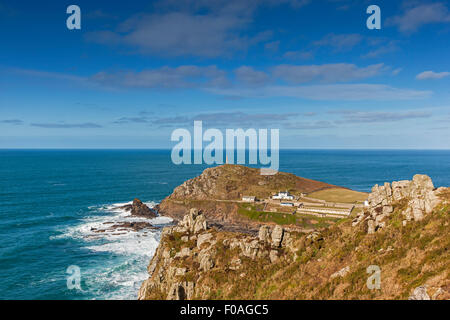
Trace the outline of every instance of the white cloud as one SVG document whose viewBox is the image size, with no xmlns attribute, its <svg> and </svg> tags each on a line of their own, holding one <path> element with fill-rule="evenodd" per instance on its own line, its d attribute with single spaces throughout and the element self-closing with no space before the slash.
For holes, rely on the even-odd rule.
<svg viewBox="0 0 450 320">
<path fill-rule="evenodd" d="M 278 40 L 279 41 L 274 41 L 266 43 L 264 46 L 265 50 L 275 52 L 279 50 L 280 41 Z"/>
<path fill-rule="evenodd" d="M 441 79 L 450 75 L 450 72 L 440 72 L 428 71 L 424 71 L 416 76 L 416 79 L 419 80 L 437 79 Z"/>
<path fill-rule="evenodd" d="M 309 130 L 324 129 L 333 128 L 337 125 L 329 121 L 324 121 L 326 120 L 322 121 L 304 122 L 296 122 L 290 123 L 285 126 L 287 129 L 302 130 Z"/>
<path fill-rule="evenodd" d="M 220 69 L 215 66 L 205 66 L 183 65 L 178 67 L 163 67 L 155 69 L 148 69 L 138 72 L 125 71 L 112 73 L 100 72 L 92 76 L 88 80 L 93 83 L 109 87 L 150 88 L 209 88 L 213 87 L 222 88 L 232 87 L 233 81 L 228 72 Z M 382 64 L 376 64 L 361 68 L 355 65 L 342 63 L 343 64 L 309 65 L 282 65 L 276 66 L 269 72 L 257 70 L 249 66 L 242 66 L 234 70 L 235 78 L 239 84 L 250 87 L 260 87 L 280 79 L 287 82 L 296 84 L 316 82 L 333 83 L 353 81 L 373 77 L 391 69 Z"/>
<path fill-rule="evenodd" d="M 393 72 L 383 64 L 376 64 L 361 68 L 351 64 L 332 64 L 328 65 L 314 65 L 304 66 L 282 65 L 273 68 L 271 73 L 255 70 L 251 67 L 244 66 L 234 70 L 236 82 L 229 73 L 214 66 L 204 66 L 184 65 L 177 67 L 163 67 L 155 69 L 148 69 L 138 72 L 131 71 L 113 72 L 115 73 L 101 72 L 89 77 L 81 77 L 63 74 L 30 70 L 12 70 L 25 75 L 37 77 L 50 78 L 61 81 L 77 82 L 88 87 L 109 89 L 116 88 L 182 89 L 193 88 L 234 99 L 249 98 L 286 97 L 316 100 L 347 101 L 376 100 L 380 101 L 417 99 L 429 97 L 433 92 L 399 88 L 381 84 L 369 84 L 363 83 L 341 84 L 337 82 L 352 81 L 375 76 L 385 71 Z M 304 85 L 300 86 L 295 84 L 308 83 L 321 82 L 330 84 Z M 280 79 L 292 84 L 269 84 L 276 83 Z"/>
<path fill-rule="evenodd" d="M 341 123 L 364 123 L 387 122 L 393 122 L 411 119 L 425 118 L 429 118 L 432 114 L 429 112 L 414 111 L 402 112 L 369 112 L 365 111 L 345 110 L 338 110 L 329 112 L 333 114 L 338 114 L 342 115 L 344 119 L 336 122 Z"/>
<path fill-rule="evenodd" d="M 406 33 L 411 33 L 416 31 L 422 26 L 427 24 L 436 23 L 446 23 L 450 22 L 450 14 L 446 6 L 442 3 L 430 3 L 426 4 L 423 4 L 408 8 L 402 15 L 396 16 L 389 19 L 386 22 L 387 25 L 397 25 L 400 31 Z"/>
<path fill-rule="evenodd" d="M 24 124 L 24 121 L 19 119 L 7 119 L 5 120 L 0 120 L 0 124 L 7 124 L 16 125 L 20 125 Z"/>
<path fill-rule="evenodd" d="M 298 59 L 303 60 L 310 59 L 314 57 L 314 54 L 310 51 L 286 51 L 288 52 L 284 53 L 283 58 L 288 59 L 296 60 Z"/>
<path fill-rule="evenodd" d="M 274 125 L 283 126 L 288 124 L 286 123 L 299 115 L 296 113 L 281 113 L 277 112 L 273 113 L 258 113 L 252 112 L 250 113 L 238 111 L 232 111 L 230 112 L 221 112 L 205 113 L 193 115 L 182 115 L 160 118 L 155 118 L 152 122 L 156 125 L 164 124 L 167 127 L 189 125 L 196 121 L 203 121 L 205 125 L 213 126 L 239 126 L 243 127 L 254 126 L 269 126 Z"/>
<path fill-rule="evenodd" d="M 266 83 L 269 79 L 269 76 L 264 72 L 255 70 L 251 67 L 245 66 L 243 66 L 233 71 L 235 74 L 238 80 L 247 84 L 252 85 L 262 85 Z"/>
<path fill-rule="evenodd" d="M 397 75 L 403 70 L 402 68 L 398 68 L 392 71 L 392 75 L 396 76 Z"/>
<path fill-rule="evenodd" d="M 400 49 L 395 40 L 392 40 L 388 42 L 389 43 L 379 45 L 375 48 L 371 50 L 366 54 L 361 57 L 365 58 L 375 58 L 381 55 L 382 55 L 395 52 L 399 50 Z"/>
<path fill-rule="evenodd" d="M 270 86 L 255 88 L 237 88 L 219 89 L 221 88 L 207 89 L 212 93 L 235 97 L 263 98 L 272 97 L 283 97 L 300 98 L 313 100 L 336 101 L 350 101 L 373 100 L 378 101 L 401 100 L 410 100 L 430 97 L 432 91 L 423 91 L 397 88 L 381 84 L 332 84 L 330 85 L 291 86 Z"/>
<path fill-rule="evenodd" d="M 54 129 L 70 129 L 74 128 L 89 129 L 102 128 L 102 125 L 94 123 L 88 122 L 86 123 L 31 123 L 30 126 L 43 128 Z"/>
<path fill-rule="evenodd" d="M 226 72 L 219 69 L 215 66 L 210 66 L 202 67 L 190 65 L 185 65 L 174 68 L 170 67 L 163 67 L 156 69 L 150 69 L 137 72 L 120 72 L 114 73 L 100 72 L 90 77 L 90 81 L 109 87 L 151 88 L 189 88 L 193 87 L 226 86 L 228 82 L 226 76 Z"/>
<path fill-rule="evenodd" d="M 138 15 L 133 17 L 121 24 L 117 32 L 107 31 L 92 32 L 87 34 L 87 39 L 94 42 L 105 44 L 125 45 L 137 49 L 139 53 L 150 54 L 162 54 L 171 56 L 190 55 L 194 56 L 215 57 L 228 54 L 234 51 L 244 50 L 247 46 L 247 38 L 240 36 L 240 32 L 249 22 L 248 17 L 224 14 L 218 15 L 209 14 L 203 15 L 178 12 L 164 14 Z"/>
<path fill-rule="evenodd" d="M 319 46 L 328 46 L 332 47 L 337 51 L 347 51 L 352 49 L 356 45 L 360 43 L 363 39 L 362 35 L 356 34 L 338 34 L 330 33 L 320 40 L 314 42 L 314 45 Z"/>
<path fill-rule="evenodd" d="M 198 56 L 212 58 L 222 56 L 229 56 L 236 52 L 245 52 L 249 46 L 268 40 L 266 36 L 271 31 L 263 31 L 259 34 L 249 36 L 244 33 L 253 20 L 254 14 L 259 6 L 277 6 L 283 4 L 287 4 L 294 8 L 299 8 L 309 3 L 309 0 L 266 0 L 256 1 L 250 0 L 246 1 L 240 0 L 171 0 L 154 3 L 155 13 L 151 14 L 138 14 L 131 17 L 119 25 L 114 31 L 108 30 L 88 32 L 85 39 L 92 42 L 109 45 L 119 45 L 127 47 L 137 53 L 170 56 Z M 272 42 L 267 49 L 276 49 L 278 43 Z"/>
<path fill-rule="evenodd" d="M 387 69 L 383 64 L 376 64 L 361 68 L 353 64 L 341 63 L 337 64 L 311 65 L 302 65 L 298 66 L 294 65 L 284 65 L 276 66 L 273 70 L 273 75 L 276 77 L 291 83 L 304 83 L 313 81 L 330 82 L 344 82 L 364 79 L 378 75 Z"/>
</svg>

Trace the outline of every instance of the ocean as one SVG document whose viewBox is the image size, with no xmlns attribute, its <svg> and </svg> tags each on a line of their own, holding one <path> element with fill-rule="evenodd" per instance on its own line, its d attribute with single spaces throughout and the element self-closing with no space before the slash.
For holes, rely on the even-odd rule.
<svg viewBox="0 0 450 320">
<path fill-rule="evenodd" d="M 101 227 L 105 223 L 135 221 L 143 218 L 131 218 L 119 207 L 137 197 L 152 207 L 170 194 L 175 187 L 188 179 L 200 174 L 207 167 L 203 165 L 175 165 L 170 162 L 170 150 L 0 150 L 0 278 L 0 299 L 136 299 L 140 284 L 147 277 L 146 268 L 158 244 L 161 230 L 95 233 L 90 229 Z M 450 151 L 350 150 L 281 150 L 280 155 L 280 170 L 308 178 L 327 182 L 361 191 L 369 191 L 373 185 L 395 180 L 411 179 L 414 174 L 421 173 L 431 176 L 436 187 L 450 185 Z M 80 271 L 80 289 L 69 289 L 67 278 L 71 276 L 66 270 L 71 266 L 77 266 Z M 159 217 L 149 221 L 155 225 L 164 226 L 171 222 L 169 218 Z"/>
</svg>

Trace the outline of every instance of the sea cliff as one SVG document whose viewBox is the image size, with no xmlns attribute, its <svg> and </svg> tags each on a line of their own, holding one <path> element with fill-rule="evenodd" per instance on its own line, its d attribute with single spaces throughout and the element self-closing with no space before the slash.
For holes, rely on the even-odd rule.
<svg viewBox="0 0 450 320">
<path fill-rule="evenodd" d="M 364 207 L 329 225 L 319 224 L 312 228 L 299 227 L 298 222 L 279 224 L 274 221 L 251 221 L 248 217 L 240 215 L 239 211 L 214 213 L 215 206 L 195 208 L 193 204 L 213 199 L 236 200 L 251 187 L 243 176 L 241 187 L 226 189 L 230 175 L 221 176 L 220 173 L 246 169 L 238 168 L 215 168 L 199 179 L 194 179 L 175 189 L 174 193 L 160 204 L 166 214 L 175 198 L 180 203 L 172 217 L 178 218 L 177 224 L 163 230 L 160 244 L 148 267 L 149 278 L 142 283 L 138 299 L 450 299 L 449 260 L 448 248 L 450 243 L 448 235 L 450 206 L 450 188 L 435 189 L 430 178 L 423 175 L 415 175 L 411 181 L 387 183 L 382 186 L 374 186 Z M 252 189 L 252 193 L 263 199 L 286 182 L 278 184 L 276 176 L 270 182 L 274 187 Z M 309 180 L 310 192 L 338 188 L 338 187 Z M 301 193 L 305 186 L 300 183 L 308 180 L 299 180 L 288 175 L 289 179 L 297 182 L 287 187 L 295 193 L 297 187 Z M 379 270 L 379 286 L 368 285 L 371 270 Z M 247 227 L 233 229 L 228 227 L 240 223 Z M 210 183 L 203 177 L 217 174 Z"/>
</svg>

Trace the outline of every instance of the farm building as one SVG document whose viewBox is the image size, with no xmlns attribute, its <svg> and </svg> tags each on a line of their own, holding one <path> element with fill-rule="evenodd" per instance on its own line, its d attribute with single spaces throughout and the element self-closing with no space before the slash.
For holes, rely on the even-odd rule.
<svg viewBox="0 0 450 320">
<path fill-rule="evenodd" d="M 254 202 L 256 201 L 256 197 L 254 196 L 243 196 L 242 199 L 242 201 L 247 202 Z"/>
<path fill-rule="evenodd" d="M 279 205 L 289 207 L 294 207 L 294 205 L 295 204 L 291 203 L 284 202 Z"/>
<path fill-rule="evenodd" d="M 294 200 L 294 196 L 292 195 L 287 191 L 285 192 L 277 192 L 279 193 L 273 196 L 272 195 L 272 199 L 277 200 Z"/>
</svg>

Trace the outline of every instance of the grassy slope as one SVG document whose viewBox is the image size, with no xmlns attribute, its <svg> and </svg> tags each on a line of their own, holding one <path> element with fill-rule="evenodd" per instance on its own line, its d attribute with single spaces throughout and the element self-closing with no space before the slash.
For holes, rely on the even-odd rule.
<svg viewBox="0 0 450 320">
<path fill-rule="evenodd" d="M 323 232 L 324 241 L 310 242 L 305 235 L 293 233 L 296 248 L 298 248 L 296 261 L 290 262 L 283 260 L 277 264 L 271 264 L 266 260 L 252 260 L 241 257 L 243 266 L 241 270 L 234 271 L 228 270 L 224 267 L 237 253 L 225 248 L 221 245 L 223 239 L 236 237 L 235 233 L 215 232 L 217 239 L 217 263 L 215 268 L 203 274 L 200 281 L 195 270 L 189 273 L 189 280 L 197 282 L 197 286 L 208 286 L 211 290 L 208 296 L 198 297 L 212 299 L 406 299 L 416 287 L 425 284 L 429 285 L 431 293 L 441 286 L 447 292 L 439 298 L 449 298 L 450 279 L 448 274 L 450 258 L 449 253 L 450 237 L 448 233 L 450 208 L 448 204 L 439 206 L 432 215 L 428 215 L 422 222 L 410 222 L 405 228 L 401 223 L 403 219 L 401 212 L 405 204 L 399 203 L 389 221 L 386 228 L 372 235 L 366 234 L 365 226 L 352 227 L 350 219 L 342 220 Z M 368 275 L 366 270 L 369 265 L 378 265 L 381 269 L 381 290 L 369 290 L 366 285 Z M 350 266 L 350 272 L 342 278 L 330 279 L 330 275 L 346 266 Z M 283 256 L 283 248 L 279 253 Z"/>
</svg>

